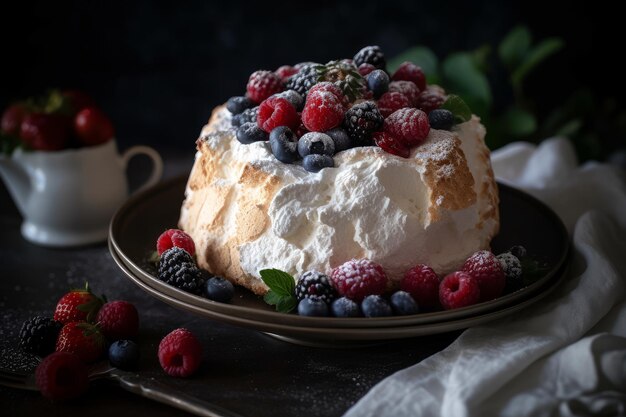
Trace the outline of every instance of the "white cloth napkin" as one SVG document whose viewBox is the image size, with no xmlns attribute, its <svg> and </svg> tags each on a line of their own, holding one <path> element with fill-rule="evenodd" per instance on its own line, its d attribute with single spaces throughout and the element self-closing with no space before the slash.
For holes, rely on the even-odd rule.
<svg viewBox="0 0 626 417">
<path fill-rule="evenodd" d="M 563 220 L 573 237 L 574 254 L 566 284 L 540 302 L 510 317 L 467 330 L 446 349 L 413 366 L 393 374 L 376 385 L 346 413 L 346 417 L 367 416 L 437 416 L 454 417 L 477 416 L 626 416 L 626 182 L 623 171 L 605 164 L 591 163 L 578 166 L 573 148 L 566 139 L 550 139 L 537 146 L 526 143 L 512 144 L 492 154 L 493 167 L 499 180 L 529 192 L 549 205 Z"/>
</svg>

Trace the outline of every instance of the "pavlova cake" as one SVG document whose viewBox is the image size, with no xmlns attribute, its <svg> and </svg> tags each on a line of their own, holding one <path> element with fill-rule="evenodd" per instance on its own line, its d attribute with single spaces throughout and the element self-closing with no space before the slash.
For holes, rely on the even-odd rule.
<svg viewBox="0 0 626 417">
<path fill-rule="evenodd" d="M 379 47 L 365 47 L 350 60 L 332 61 L 326 64 L 304 63 L 271 71 L 256 71 L 250 76 L 245 96 L 231 98 L 226 105 L 217 107 L 198 138 L 195 162 L 187 183 L 178 226 L 194 239 L 198 266 L 262 295 L 269 289 L 260 277 L 260 270 L 273 267 L 297 277 L 308 271 L 327 272 L 351 259 L 368 259 L 383 267 L 391 286 L 400 281 L 406 270 L 423 263 L 441 275 L 458 269 L 470 255 L 487 248 L 499 228 L 498 193 L 484 139 L 485 130 L 478 117 L 471 115 L 456 96 L 448 96 L 439 86 L 427 85 L 422 69 L 411 63 L 403 63 L 393 74 L 387 73 L 385 59 Z"/>
</svg>

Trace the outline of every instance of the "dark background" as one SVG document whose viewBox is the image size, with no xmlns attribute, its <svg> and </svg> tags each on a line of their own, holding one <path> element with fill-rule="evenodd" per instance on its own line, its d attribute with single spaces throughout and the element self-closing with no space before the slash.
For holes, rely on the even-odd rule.
<svg viewBox="0 0 626 417">
<path fill-rule="evenodd" d="M 587 87 L 602 99 L 614 94 L 607 82 L 617 78 L 619 68 L 611 65 L 602 66 L 602 77 L 596 77 L 599 62 L 606 58 L 594 48 L 594 38 L 601 37 L 589 7 L 570 3 L 562 6 L 520 1 L 427 1 L 394 0 L 379 3 L 365 0 L 349 3 L 322 1 L 298 3 L 286 1 L 244 3 L 233 0 L 217 2 L 199 1 L 169 2 L 144 0 L 131 2 L 43 1 L 24 2 L 3 14 L 3 50 L 4 74 L 0 90 L 0 107 L 14 100 L 41 93 L 50 87 L 82 89 L 91 94 L 114 121 L 121 148 L 142 142 L 159 148 L 193 152 L 193 143 L 212 108 L 233 95 L 243 95 L 249 74 L 258 69 L 274 69 L 283 64 L 351 57 L 364 45 L 379 44 L 389 58 L 414 45 L 428 45 L 441 58 L 454 51 L 474 49 L 484 44 L 496 45 L 513 26 L 527 24 L 536 40 L 557 35 L 565 40 L 567 47 L 549 60 L 526 81 L 525 89 L 537 100 L 539 117 L 558 105 L 576 88 Z M 502 73 L 492 74 L 496 103 L 506 103 L 512 95 L 502 80 Z M 610 24 L 603 24 L 604 30 L 612 30 Z"/>
</svg>

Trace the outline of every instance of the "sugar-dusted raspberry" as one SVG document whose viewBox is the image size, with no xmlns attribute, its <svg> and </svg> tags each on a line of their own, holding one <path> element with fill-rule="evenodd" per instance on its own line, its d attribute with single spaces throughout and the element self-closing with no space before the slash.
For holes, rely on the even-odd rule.
<svg viewBox="0 0 626 417">
<path fill-rule="evenodd" d="M 283 86 L 281 78 L 273 72 L 261 70 L 251 74 L 247 86 L 247 95 L 250 100 L 257 104 L 271 96 L 283 90 Z"/>
<path fill-rule="evenodd" d="M 123 339 L 132 339 L 137 336 L 139 328 L 139 319 L 137 310 L 134 305 L 126 301 L 114 301 L 104 304 L 98 313 L 96 321 L 98 324 L 102 333 L 111 341 Z"/>
<path fill-rule="evenodd" d="M 377 102 L 379 110 L 383 117 L 387 118 L 390 115 L 399 109 L 412 106 L 408 98 L 403 94 L 396 91 L 388 91 L 381 96 Z"/>
<path fill-rule="evenodd" d="M 404 143 L 408 147 L 413 147 L 422 143 L 428 135 L 430 128 L 428 117 L 423 111 L 413 108 L 403 108 L 393 113 L 384 120 L 384 130 Z"/>
<path fill-rule="evenodd" d="M 432 89 L 429 87 L 419 95 L 418 99 L 415 106 L 427 113 L 429 113 L 434 110 L 440 108 L 445 101 L 445 95 L 441 94 L 438 90 Z"/>
<path fill-rule="evenodd" d="M 392 76 L 392 81 L 413 81 L 422 92 L 426 87 L 426 78 L 422 68 L 410 62 L 406 61 L 400 65 L 400 66 Z"/>
<path fill-rule="evenodd" d="M 283 83 L 286 83 L 289 77 L 292 75 L 296 74 L 299 70 L 289 65 L 283 65 L 276 70 L 275 73 L 281 79 Z"/>
<path fill-rule="evenodd" d="M 195 254 L 195 245 L 193 239 L 188 234 L 181 230 L 177 229 L 168 229 L 159 236 L 157 240 L 157 251 L 160 256 L 163 252 L 173 247 L 178 247 L 185 250 L 192 256 Z"/>
<path fill-rule="evenodd" d="M 166 335 L 161 341 L 158 348 L 158 356 L 160 364 L 163 369 L 168 375 L 178 377 L 186 377 L 191 375 L 197 370 L 201 363 L 202 355 L 202 348 L 200 343 L 196 337 L 188 330 L 184 328 L 179 328 Z"/>
<path fill-rule="evenodd" d="M 51 400 L 62 401 L 77 397 L 86 391 L 88 387 L 88 371 L 87 367 L 78 356 L 72 353 L 64 352 L 55 352 L 46 357 L 37 367 L 35 373 L 35 380 L 36 384 L 43 396 Z"/>
<path fill-rule="evenodd" d="M 343 120 L 345 109 L 342 100 L 343 95 L 339 96 L 333 92 L 322 90 L 313 91 L 317 85 L 310 90 L 307 96 L 304 109 L 302 113 L 302 121 L 304 125 L 309 131 L 316 132 L 323 132 L 339 126 Z"/>
<path fill-rule="evenodd" d="M 487 301 L 499 297 L 502 293 L 506 283 L 505 276 L 500 263 L 494 254 L 486 250 L 475 252 L 475 253 L 466 260 L 461 269 L 472 276 L 477 282 L 480 287 L 481 301 Z"/>
<path fill-rule="evenodd" d="M 300 123 L 297 112 L 294 106 L 285 98 L 274 96 L 265 100 L 260 104 L 257 119 L 257 124 L 265 131 L 269 133 L 275 128 L 279 126 L 286 126 L 295 129 Z"/>
<path fill-rule="evenodd" d="M 369 295 L 380 295 L 384 293 L 387 287 L 388 280 L 382 266 L 368 259 L 352 259 L 337 267 L 332 270 L 330 277 L 339 294 L 359 302 Z"/>
<path fill-rule="evenodd" d="M 315 92 L 329 92 L 341 99 L 343 102 L 344 95 L 340 87 L 331 82 L 325 81 L 324 82 L 320 82 L 311 87 L 309 91 L 309 95 Z"/>
<path fill-rule="evenodd" d="M 406 271 L 400 285 L 401 289 L 411 294 L 418 304 L 423 309 L 433 309 L 439 307 L 439 290 L 440 280 L 438 276 L 432 268 L 423 264 L 419 264 L 414 267 Z"/>
<path fill-rule="evenodd" d="M 398 92 L 406 96 L 411 104 L 411 106 L 415 107 L 418 101 L 420 94 L 420 90 L 414 82 L 410 81 L 406 81 L 403 80 L 399 81 L 393 81 L 389 83 L 388 91 L 393 92 Z"/>
<path fill-rule="evenodd" d="M 362 63 L 358 68 L 358 72 L 364 77 L 376 69 L 377 68 L 373 65 L 368 63 Z"/>
<path fill-rule="evenodd" d="M 387 152 L 404 158 L 409 158 L 410 154 L 410 148 L 405 145 L 405 144 L 389 133 L 382 131 L 384 132 L 377 132 L 373 133 L 372 137 L 376 145 Z"/>
<path fill-rule="evenodd" d="M 452 273 L 444 278 L 439 285 L 439 301 L 445 310 L 470 306 L 477 303 L 480 299 L 480 287 L 477 280 L 466 272 L 458 271 Z"/>
</svg>

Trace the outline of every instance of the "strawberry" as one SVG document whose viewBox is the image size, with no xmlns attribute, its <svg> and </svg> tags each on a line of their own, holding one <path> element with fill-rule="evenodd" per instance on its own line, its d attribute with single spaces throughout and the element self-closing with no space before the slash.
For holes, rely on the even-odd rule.
<svg viewBox="0 0 626 417">
<path fill-rule="evenodd" d="M 102 111 L 95 107 L 87 107 L 78 112 L 74 120 L 74 129 L 77 137 L 82 144 L 89 146 L 98 145 L 104 143 L 113 138 L 114 134 L 114 128 L 110 120 Z"/>
<path fill-rule="evenodd" d="M 84 289 L 73 289 L 67 293 L 58 301 L 53 319 L 64 324 L 73 321 L 82 321 L 93 322 L 99 310 L 102 306 L 104 297 L 100 298 L 94 295 L 89 288 L 87 282 Z"/>
<path fill-rule="evenodd" d="M 97 326 L 81 321 L 72 321 L 64 325 L 57 339 L 56 348 L 56 352 L 66 352 L 76 354 L 85 363 L 93 362 L 101 357 L 104 352 L 105 346 L 105 338 L 101 333 Z"/>
<path fill-rule="evenodd" d="M 20 103 L 16 103 L 11 105 L 6 109 L 2 115 L 1 124 L 1 131 L 3 134 L 16 136 L 19 135 L 21 125 L 23 120 L 27 113 L 25 107 Z"/>
<path fill-rule="evenodd" d="M 20 137 L 25 144 L 30 148 L 35 150 L 50 151 L 61 150 L 65 147 L 69 139 L 69 126 L 67 117 L 60 114 L 37 112 L 25 115 L 20 126 Z"/>
</svg>

